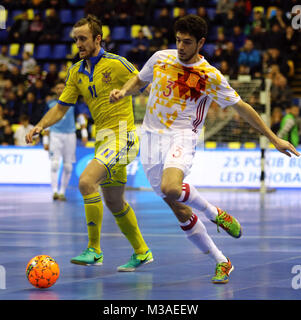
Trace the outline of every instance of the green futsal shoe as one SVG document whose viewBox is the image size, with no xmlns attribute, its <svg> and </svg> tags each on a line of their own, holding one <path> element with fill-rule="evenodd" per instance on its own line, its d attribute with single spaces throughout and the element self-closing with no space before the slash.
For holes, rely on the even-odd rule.
<svg viewBox="0 0 301 320">
<path fill-rule="evenodd" d="M 86 248 L 80 255 L 75 257 L 70 260 L 70 262 L 76 264 L 89 266 L 94 265 L 99 266 L 103 264 L 103 253 L 97 254 L 94 248 Z"/>
<path fill-rule="evenodd" d="M 212 283 L 219 284 L 224 284 L 229 282 L 229 276 L 230 274 L 234 269 L 233 265 L 232 265 L 230 260 L 227 258 L 228 261 L 227 262 L 217 263 L 216 266 L 215 272 L 215 276 L 211 278 Z"/>
<path fill-rule="evenodd" d="M 230 215 L 225 211 L 220 210 L 222 209 L 217 208 L 218 212 L 218 214 L 214 222 L 213 220 L 211 221 L 217 224 L 217 231 L 220 232 L 218 227 L 220 227 L 224 230 L 230 235 L 235 238 L 240 238 L 242 234 L 242 229 L 240 224 L 237 219 Z"/>
<path fill-rule="evenodd" d="M 133 254 L 130 259 L 126 264 L 122 265 L 117 268 L 117 271 L 122 272 L 131 272 L 135 271 L 135 269 L 143 265 L 150 263 L 154 261 L 153 256 L 151 250 L 149 250 L 144 254 Z"/>
</svg>

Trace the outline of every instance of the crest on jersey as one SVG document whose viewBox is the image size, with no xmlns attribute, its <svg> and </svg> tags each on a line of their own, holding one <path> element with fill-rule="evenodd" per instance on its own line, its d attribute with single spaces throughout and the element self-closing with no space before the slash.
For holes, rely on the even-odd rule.
<svg viewBox="0 0 301 320">
<path fill-rule="evenodd" d="M 112 80 L 111 76 L 111 72 L 106 72 L 102 73 L 103 76 L 102 81 L 105 83 L 110 83 Z"/>
</svg>

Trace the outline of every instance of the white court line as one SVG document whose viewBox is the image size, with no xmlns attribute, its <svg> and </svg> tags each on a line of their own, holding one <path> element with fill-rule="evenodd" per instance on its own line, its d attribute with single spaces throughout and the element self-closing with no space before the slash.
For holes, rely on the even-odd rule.
<svg viewBox="0 0 301 320">
<path fill-rule="evenodd" d="M 26 231 L 18 231 L 20 230 L 12 231 L 0 230 L 0 234 L 21 234 L 38 235 L 42 235 L 75 236 L 87 236 L 86 232 L 60 232 Z M 244 239 L 292 239 L 301 240 L 301 236 L 251 236 L 245 235 L 241 238 Z M 170 238 L 184 237 L 182 233 L 176 234 L 164 234 L 148 233 L 144 233 L 144 236 L 157 237 L 161 237 L 159 236 Z M 102 233 L 102 236 L 125 237 L 122 233 Z M 229 238 L 228 234 L 224 236 L 220 235 L 216 235 L 218 236 L 210 236 L 213 238 Z"/>
</svg>

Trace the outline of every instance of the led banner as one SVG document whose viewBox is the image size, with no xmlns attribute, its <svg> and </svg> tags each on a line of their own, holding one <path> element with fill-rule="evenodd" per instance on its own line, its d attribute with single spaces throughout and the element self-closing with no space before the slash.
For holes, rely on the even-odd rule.
<svg viewBox="0 0 301 320">
<path fill-rule="evenodd" d="M 259 188 L 260 184 L 261 164 L 261 154 L 259 149 L 253 150 L 238 150 L 217 149 L 213 150 L 197 150 L 190 173 L 185 180 L 193 184 L 197 187 L 216 188 L 220 187 L 225 188 Z M 0 184 L 50 184 L 50 164 L 48 153 L 40 147 L 0 147 Z M 288 157 L 275 150 L 270 150 L 266 152 L 266 164 L 265 169 L 266 183 L 267 187 L 276 188 L 301 188 L 301 159 L 294 156 Z M 138 154 L 138 156 L 131 164 L 127 166 L 128 178 L 127 186 L 135 188 L 151 188 L 146 178 Z M 94 154 L 94 148 L 86 148 L 78 146 L 76 152 L 76 162 L 74 165 L 70 185 L 77 186 L 80 175 L 86 166 L 93 158 Z"/>
</svg>

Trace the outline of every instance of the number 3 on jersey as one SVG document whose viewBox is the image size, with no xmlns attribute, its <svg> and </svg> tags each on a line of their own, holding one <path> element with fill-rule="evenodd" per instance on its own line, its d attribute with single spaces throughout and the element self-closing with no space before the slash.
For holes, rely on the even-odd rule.
<svg viewBox="0 0 301 320">
<path fill-rule="evenodd" d="M 98 97 L 96 91 L 95 85 L 91 86 L 88 87 L 88 88 L 91 94 L 92 98 L 97 98 Z"/>
</svg>

